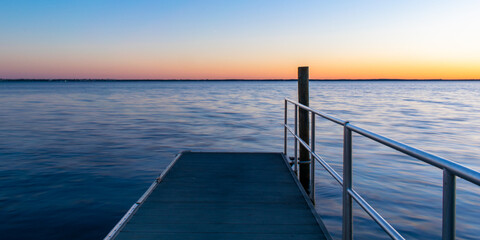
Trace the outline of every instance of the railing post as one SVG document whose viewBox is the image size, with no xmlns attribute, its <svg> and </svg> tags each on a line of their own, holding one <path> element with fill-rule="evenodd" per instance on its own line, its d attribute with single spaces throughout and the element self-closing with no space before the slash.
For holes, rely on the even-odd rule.
<svg viewBox="0 0 480 240">
<path fill-rule="evenodd" d="M 310 194 L 310 166 L 309 162 L 310 154 L 308 150 L 302 145 L 300 145 L 300 166 L 299 170 L 300 182 L 307 193 Z M 298 67 L 298 102 L 306 106 L 309 106 L 309 67 Z M 309 112 L 304 109 L 299 109 L 299 137 L 309 146 Z"/>
<path fill-rule="evenodd" d="M 352 131 L 347 127 L 348 123 L 347 121 L 344 125 L 344 140 L 343 167 L 343 209 L 342 228 L 342 232 L 343 240 L 349 240 L 353 239 L 353 225 L 352 202 L 352 198 L 348 192 L 352 187 Z"/>
<path fill-rule="evenodd" d="M 456 176 L 446 169 L 443 169 L 443 204 L 442 208 L 443 212 L 442 217 L 442 240 L 451 240 L 455 239 L 455 229 L 456 207 L 455 203 L 456 199 Z"/>
<path fill-rule="evenodd" d="M 294 137 L 294 152 L 295 150 L 294 159 L 294 172 L 296 173 L 297 177 L 299 176 L 298 167 L 298 141 L 296 137 Z M 294 111 L 295 116 L 295 120 L 294 124 L 295 130 L 294 129 L 295 136 L 298 136 L 298 107 L 299 106 L 295 105 L 295 113 Z"/>
<path fill-rule="evenodd" d="M 284 107 L 284 154 L 287 159 L 288 159 L 287 152 L 287 125 L 288 113 L 288 103 L 286 99 L 285 98 Z"/>
<path fill-rule="evenodd" d="M 313 154 L 315 151 L 315 115 L 312 111 L 311 114 L 311 124 L 310 128 L 311 130 L 311 134 L 310 132 L 311 138 L 310 146 L 312 153 L 311 151 L 310 158 L 310 185 L 310 198 L 313 204 L 315 204 L 315 158 Z"/>
</svg>

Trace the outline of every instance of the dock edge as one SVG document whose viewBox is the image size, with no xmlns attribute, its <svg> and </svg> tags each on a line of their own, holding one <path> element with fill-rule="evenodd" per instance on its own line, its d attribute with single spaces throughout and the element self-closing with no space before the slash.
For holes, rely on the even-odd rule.
<svg viewBox="0 0 480 240">
<path fill-rule="evenodd" d="M 323 221 L 320 216 L 316 211 L 314 206 L 311 201 L 311 200 L 304 189 L 296 175 L 292 169 L 287 158 L 285 154 L 281 153 L 280 153 L 282 156 L 284 161 L 295 182 L 310 209 L 312 214 L 313 214 L 315 219 L 322 230 L 327 240 L 333 240 L 332 236 L 331 236 L 323 222 Z"/>
<path fill-rule="evenodd" d="M 172 161 L 159 176 L 155 180 L 146 191 L 131 207 L 114 227 L 107 235 L 103 240 L 113 240 L 123 228 L 125 225 L 136 212 L 146 199 L 153 191 L 163 179 L 165 176 L 170 170 L 181 156 L 186 152 L 190 152 L 188 151 L 180 151 Z"/>
</svg>

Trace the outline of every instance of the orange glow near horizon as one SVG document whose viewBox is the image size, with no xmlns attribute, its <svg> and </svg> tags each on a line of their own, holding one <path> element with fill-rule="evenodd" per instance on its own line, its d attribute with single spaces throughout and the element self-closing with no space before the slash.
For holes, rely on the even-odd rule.
<svg viewBox="0 0 480 240">
<path fill-rule="evenodd" d="M 480 64 L 464 63 L 451 63 L 412 61 L 366 61 L 350 60 L 331 62 L 325 60 L 318 62 L 290 62 L 277 59 L 277 62 L 235 62 L 231 63 L 225 62 L 204 62 L 184 61 L 169 63 L 164 62 L 120 61 L 113 61 L 107 64 L 100 64 L 93 61 L 86 63 L 64 62 L 58 64 L 49 62 L 29 65 L 30 74 L 25 74 L 23 67 L 1 63 L 9 69 L 11 77 L 39 79 L 148 79 L 296 79 L 298 66 L 310 66 L 310 79 L 480 79 Z M 58 70 L 57 66 L 62 66 Z"/>
</svg>

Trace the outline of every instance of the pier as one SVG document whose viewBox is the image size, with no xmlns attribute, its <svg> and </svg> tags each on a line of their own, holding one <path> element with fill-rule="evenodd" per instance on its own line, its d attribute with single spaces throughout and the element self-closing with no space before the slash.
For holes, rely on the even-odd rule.
<svg viewBox="0 0 480 240">
<path fill-rule="evenodd" d="M 134 205 L 105 239 L 253 239 L 273 240 L 278 239 L 330 239 L 310 200 L 292 171 L 289 164 L 282 153 L 218 153 L 182 152 Z"/>
</svg>

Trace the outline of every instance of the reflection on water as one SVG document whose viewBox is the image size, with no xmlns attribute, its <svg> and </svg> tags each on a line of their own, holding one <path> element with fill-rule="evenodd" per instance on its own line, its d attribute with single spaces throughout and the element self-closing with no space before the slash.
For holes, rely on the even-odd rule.
<svg viewBox="0 0 480 240">
<path fill-rule="evenodd" d="M 180 150 L 222 151 L 282 151 L 283 97 L 296 97 L 296 82 L 21 82 L 0 82 L 0 223 L 0 231 L 4 239 L 97 239 L 103 237 Z M 311 106 L 352 122 L 357 125 L 456 161 L 480 171 L 478 152 L 480 144 L 480 82 L 410 82 L 311 82 Z M 395 227 L 407 238 L 424 239 L 440 238 L 441 230 L 441 170 L 400 154 L 360 136 L 354 135 L 354 187 Z M 475 239 L 480 233 L 479 187 L 458 179 L 457 206 L 457 236 L 463 239 Z M 335 239 L 341 235 L 341 187 L 317 165 L 317 207 Z M 336 170 L 341 172 L 342 128 L 330 122 L 317 120 L 317 148 Z M 355 236 L 359 238 L 384 239 L 388 238 L 359 207 L 355 206 Z"/>
</svg>

